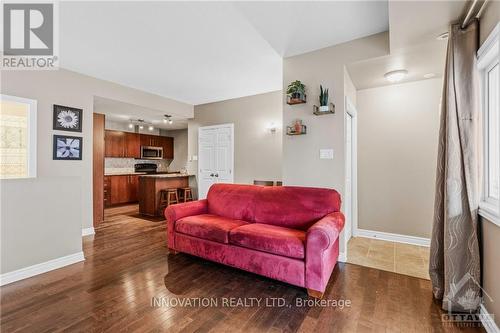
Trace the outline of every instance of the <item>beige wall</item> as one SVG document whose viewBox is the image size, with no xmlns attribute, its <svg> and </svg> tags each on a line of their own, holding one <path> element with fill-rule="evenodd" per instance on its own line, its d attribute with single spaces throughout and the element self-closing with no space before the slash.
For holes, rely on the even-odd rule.
<svg viewBox="0 0 500 333">
<path fill-rule="evenodd" d="M 187 168 L 188 156 L 188 129 L 182 129 L 178 130 L 160 130 L 160 134 L 165 136 L 174 137 L 174 158 L 169 165 L 169 171 L 179 171 L 184 168 Z"/>
<path fill-rule="evenodd" d="M 64 70 L 55 71 L 2 71 L 1 80 L 1 93 L 38 100 L 37 117 L 37 177 L 29 180 L 1 180 L 1 263 L 0 272 L 4 273 L 81 251 L 81 228 L 92 227 L 92 117 L 94 95 L 155 109 L 164 109 L 192 118 L 193 106 L 105 81 Z M 83 159 L 79 161 L 52 161 L 52 134 L 65 134 L 83 137 Z M 83 133 L 55 131 L 52 130 L 52 104 L 66 105 L 83 109 Z"/>
<path fill-rule="evenodd" d="M 482 281 L 483 287 L 488 296 L 483 295 L 484 301 L 488 312 L 493 314 L 497 326 L 500 327 L 500 289 L 499 285 L 500 273 L 500 226 L 496 225 L 490 221 L 483 218 L 481 220 L 482 255 Z"/>
<path fill-rule="evenodd" d="M 234 182 L 250 184 L 256 179 L 273 180 L 281 180 L 282 144 L 282 137 L 281 128 L 277 129 L 276 133 L 272 133 L 267 127 L 274 122 L 278 127 L 282 121 L 281 91 L 273 92 L 212 103 L 194 106 L 194 119 L 189 120 L 188 127 L 189 146 L 188 151 L 189 158 L 198 154 L 198 127 L 229 123 L 234 123 L 234 164 Z M 188 168 L 190 173 L 197 174 L 197 161 L 188 161 Z"/>
<path fill-rule="evenodd" d="M 486 40 L 488 36 L 498 23 L 500 20 L 500 0 L 493 0 L 488 2 L 484 11 L 480 19 L 480 45 Z"/>
<path fill-rule="evenodd" d="M 500 227 L 485 219 L 481 219 L 482 237 L 482 280 L 484 291 L 493 299 L 493 303 L 488 297 L 484 297 L 487 310 L 494 315 L 496 324 L 500 327 L 500 287 L 498 282 L 500 275 Z M 491 32 L 498 23 L 500 19 L 500 1 L 489 1 L 485 11 L 480 21 L 480 40 L 481 44 L 485 41 Z"/>
<path fill-rule="evenodd" d="M 439 123 L 439 106 L 443 80 L 439 78 L 362 90 L 357 92 L 358 128 L 358 228 L 363 229 L 430 238 L 433 214 L 435 174 L 437 155 Z"/>
<path fill-rule="evenodd" d="M 291 125 L 295 119 L 301 119 L 306 126 L 308 134 L 299 136 L 283 136 L 283 180 L 286 185 L 310 186 L 334 188 L 343 194 L 344 184 L 344 102 L 345 90 L 350 87 L 349 80 L 345 76 L 345 63 L 386 55 L 389 49 L 388 38 L 388 33 L 382 33 L 301 55 L 285 58 L 283 64 L 283 72 L 284 78 L 283 85 L 285 93 L 289 83 L 295 80 L 301 80 L 305 85 L 308 100 L 307 104 L 291 105 L 286 104 L 286 97 L 284 92 L 282 99 L 283 105 L 283 126 Z M 313 116 L 313 105 L 318 104 L 319 88 L 320 84 L 329 89 L 330 99 L 336 106 L 336 114 L 323 116 Z M 319 160 L 319 150 L 325 148 L 334 149 L 334 160 Z"/>
</svg>

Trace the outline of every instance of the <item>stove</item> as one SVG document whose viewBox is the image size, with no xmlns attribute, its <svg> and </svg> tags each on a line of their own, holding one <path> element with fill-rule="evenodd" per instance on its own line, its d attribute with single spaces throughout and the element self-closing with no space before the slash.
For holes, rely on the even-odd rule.
<svg viewBox="0 0 500 333">
<path fill-rule="evenodd" d="M 153 163 L 138 163 L 134 165 L 134 168 L 135 172 L 144 172 L 148 174 L 153 174 L 157 173 L 157 165 Z"/>
</svg>

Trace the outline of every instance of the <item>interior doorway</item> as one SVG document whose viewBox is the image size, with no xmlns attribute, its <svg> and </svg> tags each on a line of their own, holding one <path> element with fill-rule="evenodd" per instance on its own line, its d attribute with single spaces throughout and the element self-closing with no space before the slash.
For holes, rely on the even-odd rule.
<svg viewBox="0 0 500 333">
<path fill-rule="evenodd" d="M 353 234 L 357 228 L 357 139 L 357 112 L 354 105 L 346 95 L 345 102 L 345 164 L 345 183 L 344 206 L 344 211 L 346 220 L 344 230 L 344 252 L 347 256 L 348 249 L 347 245 Z"/>
</svg>

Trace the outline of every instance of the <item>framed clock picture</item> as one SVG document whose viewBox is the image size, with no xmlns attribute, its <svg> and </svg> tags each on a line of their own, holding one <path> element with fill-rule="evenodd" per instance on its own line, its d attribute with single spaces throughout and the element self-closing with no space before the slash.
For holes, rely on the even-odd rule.
<svg viewBox="0 0 500 333">
<path fill-rule="evenodd" d="M 69 131 L 78 132 L 82 132 L 82 122 L 83 110 L 81 109 L 59 105 L 53 104 L 53 130 Z"/>
</svg>

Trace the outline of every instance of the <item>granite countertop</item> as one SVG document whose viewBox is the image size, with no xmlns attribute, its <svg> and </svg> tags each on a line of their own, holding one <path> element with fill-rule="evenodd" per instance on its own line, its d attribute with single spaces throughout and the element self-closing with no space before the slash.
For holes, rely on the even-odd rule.
<svg viewBox="0 0 500 333">
<path fill-rule="evenodd" d="M 141 176 L 143 177 L 162 178 L 169 178 L 182 177 L 186 177 L 195 176 L 191 174 L 172 173 L 168 173 L 170 174 L 149 174 Z"/>
<path fill-rule="evenodd" d="M 118 171 L 114 172 L 109 172 L 104 174 L 104 176 L 110 176 L 127 175 L 145 175 L 148 173 L 142 172 L 129 172 Z"/>
</svg>

